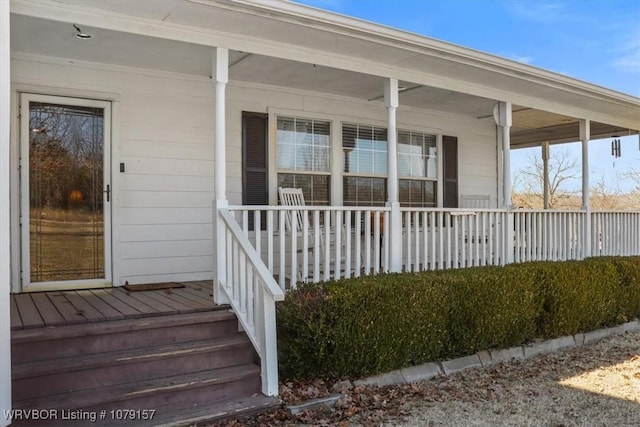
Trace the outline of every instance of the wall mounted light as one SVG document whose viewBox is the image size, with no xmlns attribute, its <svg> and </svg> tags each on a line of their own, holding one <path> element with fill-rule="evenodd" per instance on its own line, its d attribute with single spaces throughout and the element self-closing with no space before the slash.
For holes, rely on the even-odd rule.
<svg viewBox="0 0 640 427">
<path fill-rule="evenodd" d="M 90 34 L 82 31 L 78 25 L 73 24 L 74 29 L 76 30 L 75 37 L 81 40 L 87 40 L 92 38 L 94 36 Z"/>
</svg>

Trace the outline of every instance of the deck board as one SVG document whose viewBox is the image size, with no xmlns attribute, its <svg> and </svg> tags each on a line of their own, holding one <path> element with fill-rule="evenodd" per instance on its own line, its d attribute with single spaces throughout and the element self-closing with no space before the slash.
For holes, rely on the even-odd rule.
<svg viewBox="0 0 640 427">
<path fill-rule="evenodd" d="M 81 314 L 84 318 L 90 321 L 97 321 L 104 320 L 107 318 L 97 310 L 83 298 L 78 295 L 75 291 L 66 291 L 62 293 L 73 306 L 76 310 L 76 312 Z"/>
<path fill-rule="evenodd" d="M 188 293 L 204 300 L 211 304 L 213 300 L 213 291 L 212 284 L 208 284 L 205 286 L 191 286 L 191 284 L 186 282 L 180 282 L 186 286 L 180 290 L 184 292 L 184 293 Z"/>
<path fill-rule="evenodd" d="M 43 320 L 46 325 L 51 326 L 55 326 L 65 324 L 65 320 L 52 303 L 48 296 L 46 292 L 35 293 L 29 294 L 38 310 L 39 313 Z"/>
<path fill-rule="evenodd" d="M 102 299 L 88 290 L 81 290 L 76 292 L 80 298 L 84 299 L 92 306 L 97 310 L 104 315 L 105 319 L 111 320 L 112 319 L 119 319 L 124 318 L 124 315 L 120 312 L 107 303 Z"/>
<path fill-rule="evenodd" d="M 133 317 L 142 315 L 141 311 L 140 311 L 121 300 L 111 293 L 112 289 L 95 289 L 90 291 L 91 293 L 102 301 L 109 305 L 119 312 L 124 316 Z"/>
<path fill-rule="evenodd" d="M 186 312 L 194 310 L 187 305 L 184 304 L 178 296 L 172 295 L 171 299 L 168 295 L 162 294 L 156 291 L 151 291 L 147 296 L 153 299 L 162 304 L 166 305 L 171 310 L 178 312 Z"/>
<path fill-rule="evenodd" d="M 123 292 L 117 297 L 121 298 L 125 298 L 132 302 L 132 305 L 136 301 L 143 303 L 145 306 L 149 307 L 157 313 L 177 313 L 177 310 L 175 310 L 171 307 L 151 297 L 156 291 L 128 292 Z M 119 291 L 119 289 L 114 291 Z"/>
<path fill-rule="evenodd" d="M 191 301 L 196 303 L 201 306 L 206 307 L 210 306 L 211 302 L 208 298 L 206 299 L 201 295 L 195 295 L 184 289 L 179 289 L 173 290 L 173 293 Z"/>
<path fill-rule="evenodd" d="M 141 315 L 148 315 L 165 312 L 163 309 L 159 309 L 151 304 L 148 299 L 143 297 L 139 299 L 131 295 L 135 293 L 130 292 L 122 288 L 114 288 L 109 291 L 114 297 L 125 303 L 140 312 Z M 148 292 L 141 292 L 142 294 L 146 294 Z"/>
<path fill-rule="evenodd" d="M 11 329 L 19 329 L 23 327 L 23 326 L 17 306 L 15 297 L 12 295 L 10 299 L 10 319 Z"/>
<path fill-rule="evenodd" d="M 49 292 L 47 293 L 51 301 L 61 315 L 65 320 L 65 324 L 69 324 L 82 323 L 87 321 L 82 312 L 76 309 L 70 301 L 66 298 L 64 294 L 58 291 L 53 292 Z"/>
<path fill-rule="evenodd" d="M 110 320 L 197 312 L 216 309 L 211 294 L 212 285 L 210 280 L 198 282 L 181 282 L 186 287 L 167 290 L 157 290 L 134 292 L 129 292 L 120 287 L 85 290 L 36 292 L 11 295 L 10 306 L 11 326 L 12 330 L 31 328 L 101 322 Z"/>
<path fill-rule="evenodd" d="M 32 327 L 40 327 L 45 325 L 44 321 L 40 315 L 37 308 L 33 302 L 30 295 L 26 294 L 15 294 L 16 305 L 22 321 L 23 327 L 27 328 Z"/>
</svg>

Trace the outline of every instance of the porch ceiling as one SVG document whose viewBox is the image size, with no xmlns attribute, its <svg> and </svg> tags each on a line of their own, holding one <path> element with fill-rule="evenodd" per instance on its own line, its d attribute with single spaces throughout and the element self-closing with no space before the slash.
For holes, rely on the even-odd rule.
<svg viewBox="0 0 640 427">
<path fill-rule="evenodd" d="M 77 40 L 72 23 L 59 20 L 51 20 L 13 13 L 11 17 L 12 52 L 66 59 L 136 67 L 208 77 L 211 73 L 212 48 L 208 46 L 88 26 L 79 23 L 82 30 L 95 36 L 89 40 Z M 383 77 L 316 64 L 232 50 L 230 54 L 230 80 L 243 81 L 345 96 L 382 103 Z M 495 100 L 462 92 L 400 80 L 400 87 L 405 89 L 400 95 L 400 105 L 466 115 L 481 120 L 491 120 Z M 578 140 L 578 119 L 570 116 L 514 105 L 513 110 L 512 147 L 534 146 L 544 141 L 558 143 Z M 183 4 L 178 0 L 158 0 L 151 9 L 148 2 L 114 1 L 110 2 L 82 0 L 79 4 L 106 8 L 127 5 L 133 15 L 148 19 L 160 19 L 170 13 L 174 20 L 185 19 L 175 4 Z M 428 64 L 415 55 L 401 58 L 403 50 L 396 48 L 384 53 L 389 61 L 447 73 L 446 60 L 432 57 Z M 600 123 L 592 122 L 591 133 L 594 138 L 633 133 L 638 131 Z M 318 43 L 318 50 L 323 44 L 338 42 L 336 34 L 332 40 L 327 40 L 328 35 L 316 34 L 316 29 L 304 35 L 305 43 Z M 237 15 L 224 10 L 208 24 L 226 28 L 224 17 L 237 20 Z M 262 30 L 277 39 L 285 36 L 270 33 L 277 30 L 274 25 L 294 25 L 276 21 L 262 24 Z M 367 52 L 374 60 L 380 52 L 369 45 Z M 190 16 L 189 24 L 199 26 L 206 24 Z M 257 18 L 251 15 L 244 24 L 251 28 Z M 353 53 L 355 61 L 364 51 L 358 51 L 355 44 Z M 505 79 L 499 72 L 486 79 Z"/>
<path fill-rule="evenodd" d="M 47 56 L 57 58 L 136 67 L 208 77 L 211 73 L 212 48 L 206 46 L 80 25 L 82 30 L 93 35 L 91 40 L 80 40 L 76 38 L 72 23 L 44 19 L 14 14 L 12 18 L 12 52 Z M 230 80 L 242 81 L 358 98 L 375 102 L 382 102 L 383 78 L 378 76 L 333 68 L 320 65 L 236 51 L 230 51 Z M 444 89 L 415 84 L 410 82 L 400 82 L 400 87 L 408 89 L 400 94 L 401 105 L 449 112 L 477 117 L 489 115 L 496 101 L 489 99 Z"/>
</svg>

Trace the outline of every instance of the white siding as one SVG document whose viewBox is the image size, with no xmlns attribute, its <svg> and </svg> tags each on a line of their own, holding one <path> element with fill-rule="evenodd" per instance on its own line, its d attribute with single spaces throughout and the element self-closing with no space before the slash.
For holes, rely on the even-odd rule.
<svg viewBox="0 0 640 427">
<path fill-rule="evenodd" d="M 90 64 L 74 64 L 21 57 L 13 60 L 13 84 L 19 90 L 116 100 L 118 113 L 114 121 L 114 138 L 112 150 L 113 187 L 116 193 L 113 201 L 114 284 L 178 280 L 211 279 L 212 250 L 211 237 L 211 204 L 213 197 L 213 123 L 214 111 L 213 87 L 209 79 Z M 241 111 L 268 112 L 288 112 L 302 116 L 329 119 L 336 125 L 343 121 L 385 125 L 386 113 L 382 102 L 370 102 L 235 82 L 231 82 L 227 91 L 227 122 L 228 193 L 231 204 L 240 204 L 242 183 Z M 479 120 L 473 117 L 404 108 L 398 110 L 398 128 L 421 130 L 459 137 L 459 194 L 488 194 L 496 201 L 496 172 L 497 168 L 495 127 L 491 119 Z M 119 173 L 119 162 L 125 163 L 126 173 Z"/>
</svg>

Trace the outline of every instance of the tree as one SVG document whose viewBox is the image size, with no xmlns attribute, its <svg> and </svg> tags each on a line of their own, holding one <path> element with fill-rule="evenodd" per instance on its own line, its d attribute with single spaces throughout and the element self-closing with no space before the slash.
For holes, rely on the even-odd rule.
<svg viewBox="0 0 640 427">
<path fill-rule="evenodd" d="M 578 208 L 580 203 L 576 203 L 577 191 L 570 189 L 569 185 L 582 175 L 576 158 L 572 157 L 566 149 L 558 152 L 551 156 L 548 162 L 549 188 L 549 207 L 553 209 L 564 208 Z M 544 165 L 540 155 L 532 154 L 529 158 L 530 162 L 528 166 L 516 174 L 513 187 L 518 193 L 513 194 L 514 203 L 518 206 L 533 209 L 543 208 L 544 202 Z"/>
<path fill-rule="evenodd" d="M 590 189 L 590 205 L 593 210 L 619 210 L 625 208 L 625 200 L 621 193 L 621 192 L 616 182 L 616 186 L 613 189 L 611 183 L 607 183 L 604 174 L 602 174 L 594 185 Z"/>
<path fill-rule="evenodd" d="M 640 169 L 636 168 L 631 168 L 620 174 L 621 179 L 629 180 L 635 184 L 635 188 L 628 194 L 629 204 L 631 208 L 635 210 L 640 209 Z"/>
</svg>

